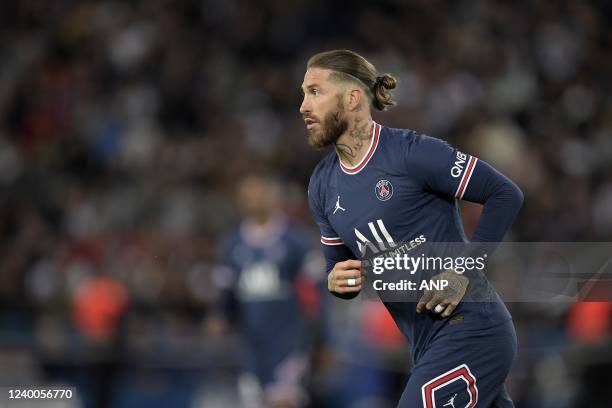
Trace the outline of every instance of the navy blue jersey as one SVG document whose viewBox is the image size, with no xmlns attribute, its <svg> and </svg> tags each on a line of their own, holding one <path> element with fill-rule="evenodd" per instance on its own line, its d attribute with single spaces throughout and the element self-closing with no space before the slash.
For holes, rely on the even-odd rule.
<svg viewBox="0 0 612 408">
<path fill-rule="evenodd" d="M 362 259 L 393 248 L 399 244 L 415 247 L 424 242 L 454 242 L 467 241 L 462 225 L 457 200 L 462 199 L 485 204 L 472 241 L 493 242 L 501 241 L 522 203 L 522 193 L 512 182 L 485 162 L 452 147 L 443 141 L 408 130 L 387 128 L 374 122 L 371 143 L 362 161 L 353 167 L 348 167 L 340 162 L 335 152 L 331 152 L 315 168 L 309 184 L 309 202 L 312 213 L 321 231 L 321 240 L 327 260 L 327 271 L 331 270 L 335 263 L 349 259 Z M 436 333 L 448 322 L 443 319 L 433 319 L 427 314 L 416 314 L 415 303 L 385 303 L 396 323 L 413 346 L 413 358 L 417 359 Z M 507 321 L 511 317 L 492 289 L 491 302 L 472 303 L 462 302 L 455 313 L 463 312 L 466 318 L 462 328 L 482 328 Z"/>
<path fill-rule="evenodd" d="M 223 266 L 216 271 L 218 284 L 225 289 L 226 307 L 235 309 L 233 313 L 237 319 L 241 332 L 251 351 L 257 355 L 258 359 L 266 359 L 266 365 L 272 367 L 289 354 L 302 348 L 304 338 L 302 313 L 296 292 L 296 282 L 305 269 L 305 263 L 309 250 L 308 238 L 299 228 L 293 227 L 278 219 L 263 231 L 257 232 L 257 227 L 244 223 L 223 246 L 222 262 Z"/>
</svg>

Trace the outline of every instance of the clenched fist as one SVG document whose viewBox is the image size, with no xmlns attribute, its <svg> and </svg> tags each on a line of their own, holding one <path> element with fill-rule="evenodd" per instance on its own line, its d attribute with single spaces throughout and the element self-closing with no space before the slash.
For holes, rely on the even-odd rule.
<svg viewBox="0 0 612 408">
<path fill-rule="evenodd" d="M 334 267 L 328 275 L 328 291 L 342 294 L 353 293 L 357 293 L 361 290 L 362 282 L 362 278 L 361 261 L 355 260 L 347 260 L 342 262 L 336 263 Z"/>
</svg>

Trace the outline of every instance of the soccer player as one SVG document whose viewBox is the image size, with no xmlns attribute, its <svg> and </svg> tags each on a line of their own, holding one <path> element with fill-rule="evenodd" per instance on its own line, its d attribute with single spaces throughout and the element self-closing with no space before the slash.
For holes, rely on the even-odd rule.
<svg viewBox="0 0 612 408">
<path fill-rule="evenodd" d="M 347 50 L 334 50 L 317 54 L 309 59 L 302 87 L 304 96 L 300 111 L 307 128 L 309 144 L 316 148 L 333 146 L 334 150 L 316 166 L 309 183 L 309 205 L 320 230 L 327 266 L 329 291 L 338 297 L 349 299 L 356 296 L 362 288 L 362 260 L 374 251 L 388 249 L 399 243 L 442 242 L 467 242 L 456 201 L 462 199 L 485 205 L 471 242 L 501 242 L 522 204 L 523 195 L 516 185 L 485 162 L 451 147 L 444 141 L 409 130 L 388 128 L 371 120 L 371 109 L 384 110 L 395 104 L 389 91 L 396 87 L 396 80 L 389 74 L 379 74 L 373 65 L 357 53 Z M 451 270 L 445 270 L 435 277 L 448 280 L 449 286 L 443 290 L 426 290 L 418 302 L 384 302 L 387 308 L 411 346 L 413 365 L 410 377 L 399 403 L 400 407 L 474 407 L 513 407 L 503 384 L 516 354 L 516 336 L 509 312 L 486 280 L 487 302 L 461 302 L 470 284 L 470 278 Z"/>
<path fill-rule="evenodd" d="M 308 367 L 308 336 L 305 323 L 307 312 L 300 300 L 300 289 L 316 290 L 318 276 L 310 275 L 309 257 L 311 253 L 308 236 L 303 230 L 288 220 L 281 208 L 281 193 L 279 185 L 267 177 L 250 175 L 239 183 L 237 198 L 243 219 L 238 230 L 232 233 L 222 249 L 221 264 L 215 271 L 217 285 L 222 289 L 225 313 L 238 328 L 244 341 L 245 351 L 242 359 L 244 372 L 239 381 L 239 390 L 245 407 L 302 407 L 307 400 L 302 381 Z"/>
</svg>

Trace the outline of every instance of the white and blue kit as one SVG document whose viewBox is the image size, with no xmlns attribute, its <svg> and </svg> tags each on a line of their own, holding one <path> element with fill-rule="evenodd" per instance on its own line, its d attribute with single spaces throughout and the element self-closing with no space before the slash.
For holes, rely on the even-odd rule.
<svg viewBox="0 0 612 408">
<path fill-rule="evenodd" d="M 349 259 L 361 259 L 402 244 L 412 248 L 423 242 L 467 242 L 456 201 L 463 199 L 485 205 L 471 242 L 501 242 L 522 204 L 523 195 L 514 183 L 485 162 L 451 147 L 444 141 L 408 130 L 387 128 L 373 122 L 371 143 L 362 161 L 351 168 L 340 162 L 336 153 L 332 152 L 317 165 L 309 182 L 309 205 L 320 230 L 328 271 L 337 263 Z M 411 346 L 413 365 L 412 372 L 399 406 L 443 407 L 452 400 L 453 407 L 491 406 L 512 407 L 503 384 L 516 352 L 516 338 L 510 315 L 492 287 L 484 280 L 487 296 L 484 301 L 460 303 L 453 315 L 462 319 L 433 317 L 430 313 L 416 313 L 415 302 L 384 302 L 387 308 Z"/>
</svg>

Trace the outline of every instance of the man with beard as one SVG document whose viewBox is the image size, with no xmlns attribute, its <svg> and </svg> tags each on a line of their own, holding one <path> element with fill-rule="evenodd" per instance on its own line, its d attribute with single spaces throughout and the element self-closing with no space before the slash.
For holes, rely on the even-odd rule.
<svg viewBox="0 0 612 408">
<path fill-rule="evenodd" d="M 371 109 L 384 110 L 395 104 L 389 91 L 396 87 L 396 80 L 389 74 L 379 74 L 371 63 L 357 53 L 346 50 L 334 50 L 317 54 L 310 58 L 302 87 L 304 98 L 299 110 L 307 126 L 309 143 L 316 148 L 335 147 L 316 167 L 309 183 L 309 205 L 321 232 L 321 241 L 327 259 L 328 289 L 332 294 L 345 299 L 353 298 L 361 291 L 363 274 L 361 260 L 404 243 L 437 242 L 467 242 L 459 214 L 457 200 L 463 199 L 485 205 L 471 242 L 501 242 L 522 204 L 522 193 L 514 183 L 483 161 L 454 149 L 443 141 L 408 130 L 387 128 L 371 120 Z M 417 302 L 383 302 L 411 346 L 413 369 L 399 404 L 403 407 L 428 407 L 442 406 L 452 400 L 455 406 L 513 407 L 503 384 L 516 353 L 516 336 L 510 314 L 486 279 L 476 281 L 451 269 L 440 272 L 433 278 L 447 280 L 448 286 L 442 290 L 425 290 Z M 460 302 L 475 287 L 485 294 L 483 302 Z"/>
</svg>

